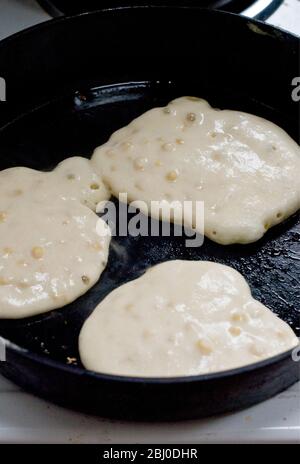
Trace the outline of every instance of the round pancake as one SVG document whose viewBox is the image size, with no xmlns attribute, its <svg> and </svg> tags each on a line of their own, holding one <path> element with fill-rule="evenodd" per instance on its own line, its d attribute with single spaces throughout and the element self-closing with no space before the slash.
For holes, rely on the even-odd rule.
<svg viewBox="0 0 300 464">
<path fill-rule="evenodd" d="M 297 346 L 298 340 L 289 326 L 281 320 L 266 307 L 252 298 L 249 287 L 242 275 L 227 266 L 205 261 L 170 261 L 151 268 L 143 276 L 116 289 L 101 302 L 83 325 L 79 339 L 79 349 L 82 362 L 87 369 L 102 373 L 142 377 L 161 377 L 184 376 L 216 372 L 234 368 L 257 362 Z"/>
<path fill-rule="evenodd" d="M 99 201 L 107 199 L 109 194 L 91 165 L 90 161 L 77 156 L 64 161 L 52 172 L 43 172 L 21 167 L 8 169 L 0 172 L 0 318 L 21 318 L 31 316 L 64 306 L 73 301 L 93 286 L 99 278 L 106 265 L 110 240 L 110 234 L 100 235 L 101 230 L 107 231 L 106 225 L 93 211 Z"/>
<path fill-rule="evenodd" d="M 47 203 L 42 203 L 24 200 L 18 202 L 0 213 L 0 318 L 22 318 L 46 312 L 66 305 L 82 295 L 97 282 L 107 263 L 110 235 L 99 236 L 96 230 L 98 221 L 105 224 L 93 211 L 77 202 L 57 198 Z"/>
<path fill-rule="evenodd" d="M 281 222 L 300 208 L 300 148 L 282 129 L 267 120 L 248 114 L 235 111 L 213 109 L 206 101 L 192 97 L 183 97 L 173 101 L 164 108 L 154 108 L 133 121 L 127 126 L 114 133 L 107 143 L 95 150 L 92 160 L 104 181 L 115 196 L 124 192 L 128 193 L 128 201 L 141 200 L 147 203 L 145 207 L 138 205 L 147 215 L 151 201 L 203 201 L 205 214 L 205 236 L 221 244 L 244 243 L 253 242 L 261 238 L 269 228 Z M 185 217 L 185 224 L 197 228 L 194 213 Z M 162 210 L 160 217 L 164 220 L 169 219 Z M 159 216 L 153 210 L 152 215 Z"/>
</svg>

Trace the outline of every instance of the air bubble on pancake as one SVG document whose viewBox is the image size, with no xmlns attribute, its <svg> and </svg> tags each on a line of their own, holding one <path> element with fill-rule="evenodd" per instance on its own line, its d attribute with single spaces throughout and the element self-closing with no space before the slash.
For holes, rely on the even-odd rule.
<svg viewBox="0 0 300 464">
<path fill-rule="evenodd" d="M 7 213 L 5 212 L 0 212 L 0 223 L 4 223 L 6 221 L 7 217 Z"/>
<path fill-rule="evenodd" d="M 177 179 L 179 174 L 177 170 L 173 170 L 169 172 L 166 175 L 166 179 L 171 182 L 175 182 Z"/>
<path fill-rule="evenodd" d="M 41 259 L 44 255 L 44 250 L 43 248 L 39 246 L 36 246 L 32 248 L 31 253 L 32 257 L 35 259 Z"/>
</svg>

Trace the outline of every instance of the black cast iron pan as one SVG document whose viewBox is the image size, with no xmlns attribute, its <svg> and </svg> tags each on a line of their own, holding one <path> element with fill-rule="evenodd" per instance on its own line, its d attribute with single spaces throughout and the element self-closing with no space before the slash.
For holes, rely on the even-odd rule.
<svg viewBox="0 0 300 464">
<path fill-rule="evenodd" d="M 11 37 L 0 44 L 0 75 L 7 80 L 7 102 L 0 105 L 0 169 L 21 165 L 39 169 L 50 169 L 66 157 L 77 154 L 90 155 L 94 147 L 104 142 L 112 132 L 152 106 L 165 104 L 172 98 L 186 94 L 204 97 L 217 107 L 248 111 L 267 118 L 282 126 L 295 140 L 299 141 L 299 104 L 291 99 L 292 79 L 299 74 L 299 40 L 290 34 L 261 23 L 231 14 L 190 8 L 137 8 L 133 9 L 115 9 L 51 21 Z M 83 369 L 78 356 L 77 341 L 81 326 L 98 302 L 115 287 L 138 276 L 150 266 L 168 259 L 205 259 L 227 264 L 241 272 L 247 279 L 255 297 L 282 317 L 299 335 L 300 229 L 299 215 L 295 215 L 283 224 L 270 230 L 261 241 L 248 246 L 220 246 L 206 239 L 202 248 L 185 248 L 183 237 L 130 238 L 113 238 L 108 266 L 100 281 L 85 295 L 67 307 L 37 317 L 14 321 L 0 320 L 0 335 L 9 341 L 7 348 L 7 362 L 0 362 L 0 369 L 3 374 L 29 391 L 63 405 L 101 415 L 128 419 L 169 420 L 199 417 L 239 409 L 261 401 L 288 387 L 300 377 L 299 364 L 293 361 L 289 352 L 258 364 L 224 373 L 175 379 L 137 379 L 96 374 Z M 77 358 L 77 364 L 68 364 L 69 358 Z"/>
</svg>

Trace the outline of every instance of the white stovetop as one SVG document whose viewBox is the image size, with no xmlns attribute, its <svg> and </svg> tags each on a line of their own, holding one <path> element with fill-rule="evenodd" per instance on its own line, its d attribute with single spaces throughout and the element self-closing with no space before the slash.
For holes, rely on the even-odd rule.
<svg viewBox="0 0 300 464">
<path fill-rule="evenodd" d="M 109 445 L 116 443 L 130 444 L 143 443 L 172 443 L 176 444 L 195 443 L 300 443 L 300 437 L 300 383 L 296 384 L 288 390 L 265 402 L 237 413 L 201 420 L 162 424 L 132 423 L 107 420 L 70 411 L 56 406 L 25 393 L 9 382 L 0 377 L 0 442 L 19 443 L 103 443 Z"/>
<path fill-rule="evenodd" d="M 107 420 L 73 412 L 53 405 L 26 393 L 0 376 L 0 443 L 104 443 L 108 445 L 116 443 L 182 443 L 271 443 L 300 443 L 300 382 L 286 391 L 263 403 L 238 413 L 208 419 L 178 423 L 154 424 L 138 424 Z M 50 18 L 33 0 L 0 0 L 0 39 L 29 26 Z M 287 0 L 268 21 L 300 35 L 300 0 Z"/>
</svg>

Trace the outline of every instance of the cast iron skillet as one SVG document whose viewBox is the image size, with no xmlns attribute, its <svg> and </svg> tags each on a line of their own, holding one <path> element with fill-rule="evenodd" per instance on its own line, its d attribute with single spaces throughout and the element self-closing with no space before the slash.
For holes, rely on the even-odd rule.
<svg viewBox="0 0 300 464">
<path fill-rule="evenodd" d="M 291 99 L 292 79 L 298 75 L 299 41 L 296 37 L 267 25 L 230 14 L 190 8 L 152 8 L 115 9 L 51 21 L 11 37 L 0 44 L 0 75 L 7 80 L 7 102 L 0 105 L 0 169 L 21 165 L 39 169 L 50 169 L 66 157 L 77 154 L 90 155 L 94 147 L 104 142 L 112 132 L 149 108 L 167 103 L 172 98 L 183 95 L 197 95 L 208 99 L 214 106 L 248 111 L 267 118 L 282 126 L 294 139 L 299 141 L 298 104 Z M 263 239 L 253 245 L 241 246 L 221 246 L 207 240 L 201 249 L 185 248 L 183 238 L 116 238 L 112 241 L 108 266 L 101 279 L 88 293 L 67 307 L 36 317 L 15 321 L 0 320 L 0 335 L 9 341 L 7 347 L 7 362 L 0 362 L 0 370 L 4 375 L 28 390 L 62 405 L 110 417 L 146 420 L 171 420 L 204 416 L 239 409 L 264 400 L 284 389 L 300 378 L 299 365 L 293 361 L 290 352 L 251 366 L 217 374 L 167 379 L 140 379 L 97 374 L 83 370 L 78 356 L 77 339 L 82 324 L 100 300 L 115 287 L 140 275 L 151 265 L 170 259 L 190 259 L 209 260 L 227 264 L 241 272 L 247 279 L 255 297 L 282 317 L 299 334 L 300 222 L 298 214 L 281 225 L 269 231 Z M 78 363 L 67 364 L 75 357 Z"/>
</svg>

